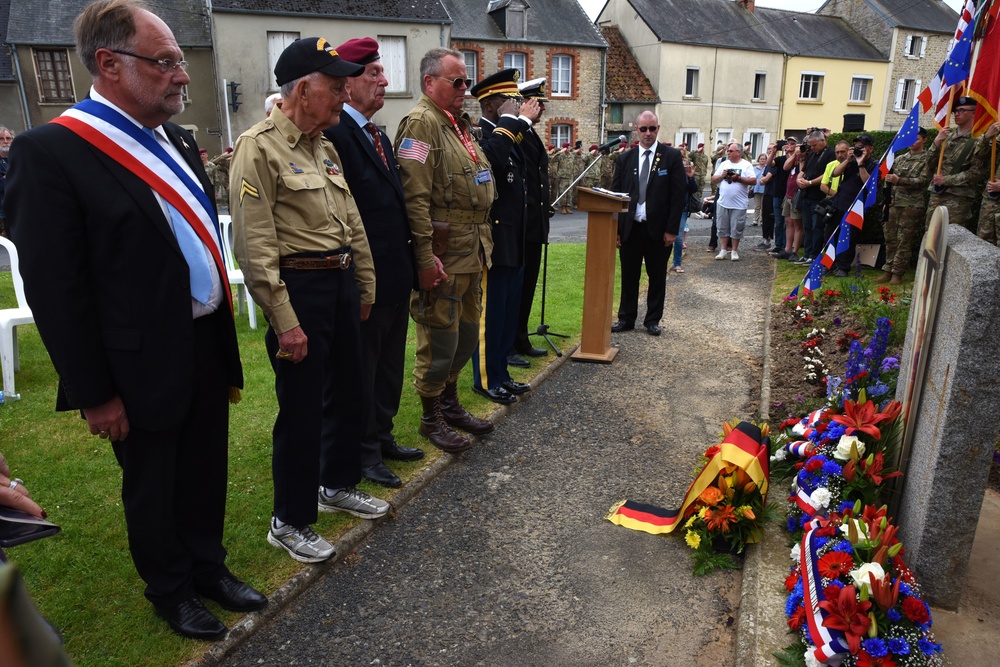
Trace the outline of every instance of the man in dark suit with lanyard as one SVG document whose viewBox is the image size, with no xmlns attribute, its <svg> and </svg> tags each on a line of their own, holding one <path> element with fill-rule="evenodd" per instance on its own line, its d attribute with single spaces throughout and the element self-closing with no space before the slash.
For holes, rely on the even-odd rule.
<svg viewBox="0 0 1000 667">
<path fill-rule="evenodd" d="M 228 572 L 222 540 L 226 498 L 229 401 L 243 380 L 211 186 L 190 133 L 167 121 L 184 110 L 183 87 L 190 82 L 182 52 L 167 25 L 137 0 L 99 0 L 88 6 L 75 22 L 76 51 L 94 79 L 89 97 L 53 121 L 27 132 L 14 142 L 6 201 L 13 238 L 19 248 L 26 295 L 40 333 L 59 376 L 57 410 L 81 410 L 91 433 L 110 441 L 123 472 L 122 495 L 131 553 L 149 600 L 177 633 L 197 639 L 217 639 L 227 628 L 204 607 L 198 595 L 212 599 L 228 610 L 248 611 L 264 607 L 266 598 Z"/>
<path fill-rule="evenodd" d="M 401 487 L 401 479 L 384 464 L 384 459 L 411 461 L 422 458 L 423 450 L 400 446 L 393 438 L 393 420 L 399 408 L 404 370 L 409 298 L 416 280 L 412 242 L 403 192 L 391 143 L 372 121 L 374 114 L 382 108 L 387 84 L 376 40 L 366 37 L 349 40 L 335 49 L 343 59 L 366 67 L 361 76 L 346 79 L 352 101 L 344 105 L 340 123 L 323 131 L 337 149 L 343 164 L 344 174 L 355 196 L 371 249 L 377 278 L 375 301 L 368 319 L 361 323 L 362 343 L 362 403 L 365 416 L 362 438 L 362 476 L 376 483 L 393 488 Z"/>
<path fill-rule="evenodd" d="M 651 111 L 644 111 L 638 117 L 636 123 L 639 134 L 639 145 L 617 157 L 612 191 L 628 193 L 631 197 L 628 213 L 618 213 L 618 240 L 621 268 L 621 291 L 617 322 L 612 325 L 612 332 L 633 330 L 637 316 L 640 272 L 644 260 L 648 277 L 647 310 L 642 324 L 650 335 L 658 336 L 661 332 L 659 325 L 664 306 L 666 273 L 670 250 L 678 232 L 681 216 L 685 205 L 687 180 L 679 150 L 659 144 L 656 139 L 659 127 L 656 115 Z"/>
</svg>

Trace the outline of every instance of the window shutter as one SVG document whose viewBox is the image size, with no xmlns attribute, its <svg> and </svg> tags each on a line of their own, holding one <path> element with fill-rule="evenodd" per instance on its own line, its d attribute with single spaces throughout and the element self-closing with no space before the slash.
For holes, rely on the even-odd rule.
<svg viewBox="0 0 1000 667">
<path fill-rule="evenodd" d="M 751 133 L 749 132 L 744 132 L 743 135 L 742 144 L 746 144 L 747 142 L 751 141 Z"/>
<path fill-rule="evenodd" d="M 926 50 L 927 42 L 927 38 L 922 36 L 921 41 L 921 45 L 919 57 L 924 59 Z"/>
<path fill-rule="evenodd" d="M 763 145 L 765 149 L 771 142 L 771 133 L 767 132 L 766 131 L 763 135 Z"/>
<path fill-rule="evenodd" d="M 898 81 L 895 99 L 894 108 L 897 111 L 902 111 L 902 106 L 903 100 L 902 100 L 904 85 L 904 79 L 900 78 Z"/>
<path fill-rule="evenodd" d="M 913 36 L 910 35 L 906 37 L 904 52 L 905 56 L 910 56 L 912 45 Z"/>
<path fill-rule="evenodd" d="M 705 141 L 703 132 L 698 132 L 697 135 L 697 142 L 700 143 L 704 143 Z"/>
<path fill-rule="evenodd" d="M 681 132 L 676 132 L 675 135 L 675 139 L 674 144 L 675 146 L 679 146 L 683 141 L 683 133 Z"/>
</svg>

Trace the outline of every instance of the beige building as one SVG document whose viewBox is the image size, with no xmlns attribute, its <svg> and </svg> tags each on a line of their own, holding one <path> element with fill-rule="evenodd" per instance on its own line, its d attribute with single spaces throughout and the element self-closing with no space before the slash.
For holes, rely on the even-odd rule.
<svg viewBox="0 0 1000 667">
<path fill-rule="evenodd" d="M 601 143 L 601 111 L 606 43 L 576 0 L 532 0 L 531 5 L 525 0 L 442 0 L 454 22 L 451 33 L 451 47 L 464 53 L 469 77 L 477 82 L 502 69 L 514 67 L 520 71 L 522 81 L 543 77 L 547 79 L 548 104 L 537 134 L 549 143 L 557 145 L 582 141 L 585 149 L 592 143 Z M 475 120 L 481 113 L 478 103 L 470 96 L 465 108 Z"/>
<path fill-rule="evenodd" d="M 941 0 L 927 0 L 915 3 L 911 0 L 828 0 L 817 13 L 844 18 L 888 59 L 886 95 L 881 102 L 882 130 L 898 130 L 914 104 L 919 93 L 930 81 L 944 61 L 951 43 L 959 15 Z M 933 115 L 929 112 L 921 116 L 921 125 L 928 128 L 933 125 Z"/>
<path fill-rule="evenodd" d="M 451 20 L 438 0 L 357 0 L 351 3 L 326 0 L 309 3 L 292 3 L 267 0 L 214 0 L 212 14 L 220 95 L 226 95 L 223 116 L 224 139 L 226 144 L 264 118 L 264 100 L 278 89 L 273 72 L 277 58 L 287 45 L 299 38 L 324 37 L 335 46 L 353 38 L 369 36 L 379 41 L 381 60 L 389 83 L 383 108 L 372 120 L 392 138 L 402 117 L 414 106 L 420 95 L 419 63 L 422 57 L 429 49 L 449 45 Z M 230 82 L 238 82 L 241 106 L 233 111 Z"/>
</svg>

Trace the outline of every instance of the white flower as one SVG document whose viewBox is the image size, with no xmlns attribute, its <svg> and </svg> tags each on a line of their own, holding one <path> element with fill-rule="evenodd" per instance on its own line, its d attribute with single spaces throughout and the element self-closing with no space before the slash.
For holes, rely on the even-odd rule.
<svg viewBox="0 0 1000 667">
<path fill-rule="evenodd" d="M 850 459 L 850 455 L 852 444 L 857 447 L 859 457 L 863 457 L 865 452 L 865 444 L 854 435 L 842 435 L 834 453 L 834 458 L 840 460 L 845 461 Z"/>
<path fill-rule="evenodd" d="M 850 571 L 850 575 L 853 579 L 857 587 L 860 589 L 862 585 L 867 585 L 870 589 L 870 585 L 869 573 L 874 574 L 876 580 L 880 581 L 884 579 L 885 573 L 881 565 L 873 562 L 862 564 L 859 568 Z"/>
<path fill-rule="evenodd" d="M 801 421 L 797 423 L 792 427 L 792 432 L 796 435 L 800 436 L 804 435 L 806 426 Z"/>
<path fill-rule="evenodd" d="M 814 648 L 810 646 L 810 649 L 806 651 L 805 655 L 804 655 L 806 667 L 826 667 L 813 655 Z"/>
<path fill-rule="evenodd" d="M 828 508 L 832 498 L 832 495 L 828 489 L 824 487 L 817 488 L 810 496 L 809 501 L 810 505 L 819 510 Z"/>
<path fill-rule="evenodd" d="M 800 562 L 801 554 L 801 545 L 797 543 L 792 547 L 790 554 L 790 559 L 797 563 Z"/>
<path fill-rule="evenodd" d="M 772 461 L 778 461 L 778 462 L 786 460 L 787 456 L 786 450 L 782 447 L 774 453 L 774 454 L 771 458 Z"/>
</svg>

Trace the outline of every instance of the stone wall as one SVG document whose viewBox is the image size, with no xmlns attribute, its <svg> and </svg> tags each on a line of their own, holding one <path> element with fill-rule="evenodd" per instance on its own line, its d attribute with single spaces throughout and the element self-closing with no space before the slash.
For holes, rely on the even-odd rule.
<svg viewBox="0 0 1000 667">
<path fill-rule="evenodd" d="M 894 110 L 899 79 L 909 79 L 918 80 L 917 94 L 927 85 L 937 72 L 946 57 L 951 35 L 906 29 L 897 29 L 895 47 L 890 65 L 890 74 L 887 88 L 884 129 L 895 130 L 900 128 L 910 110 L 906 108 L 902 113 Z M 923 57 L 908 57 L 906 51 L 908 37 L 920 37 L 926 41 Z M 933 114 L 929 112 L 921 115 L 921 126 L 928 128 L 933 127 Z"/>
</svg>

